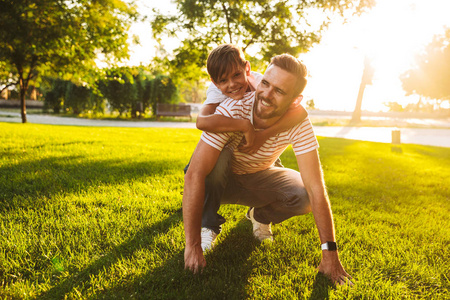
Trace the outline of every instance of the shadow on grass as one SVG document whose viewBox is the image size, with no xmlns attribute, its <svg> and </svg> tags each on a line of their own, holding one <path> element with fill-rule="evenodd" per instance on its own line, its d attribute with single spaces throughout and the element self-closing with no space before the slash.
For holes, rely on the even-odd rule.
<svg viewBox="0 0 450 300">
<path fill-rule="evenodd" d="M 331 288 L 335 288 L 335 286 L 326 276 L 321 273 L 317 273 L 315 277 L 314 284 L 313 282 L 312 292 L 309 298 L 310 300 L 325 299 L 329 299 L 329 289 Z"/>
<path fill-rule="evenodd" d="M 55 195 L 75 193 L 102 185 L 117 184 L 140 179 L 173 174 L 178 171 L 182 172 L 183 164 L 177 161 L 151 158 L 144 161 L 129 161 L 118 159 L 100 160 L 91 160 L 84 156 L 67 156 L 23 161 L 13 165 L 0 167 L 0 200 L 1 206 L 0 211 L 8 211 L 17 207 L 25 207 L 30 206 L 37 207 L 40 203 L 47 204 Z"/>
<path fill-rule="evenodd" d="M 226 233 L 226 237 L 218 243 L 214 249 L 206 255 L 207 266 L 201 274 L 194 275 L 189 271 L 184 271 L 184 255 L 182 251 L 174 254 L 161 266 L 143 275 L 134 278 L 130 281 L 124 281 L 110 289 L 98 292 L 93 298 L 102 298 L 106 299 L 115 298 L 128 299 L 132 297 L 139 299 L 245 299 L 248 281 L 253 269 L 253 263 L 249 258 L 254 249 L 260 245 L 253 237 L 251 233 L 251 224 L 245 220 L 241 220 L 236 226 Z"/>
<path fill-rule="evenodd" d="M 48 290 L 37 297 L 40 299 L 64 299 L 67 294 L 74 290 L 83 291 L 89 288 L 91 277 L 98 275 L 101 271 L 107 273 L 108 269 L 120 260 L 130 258 L 138 251 L 143 248 L 153 245 L 159 236 L 166 233 L 174 226 L 182 220 L 181 213 L 175 213 L 163 220 L 149 227 L 144 227 L 131 238 L 120 245 L 114 248 L 108 253 L 93 262 L 85 268 L 79 271 L 74 272 L 68 277 L 64 279 Z M 179 253 L 174 256 L 179 260 Z"/>
</svg>

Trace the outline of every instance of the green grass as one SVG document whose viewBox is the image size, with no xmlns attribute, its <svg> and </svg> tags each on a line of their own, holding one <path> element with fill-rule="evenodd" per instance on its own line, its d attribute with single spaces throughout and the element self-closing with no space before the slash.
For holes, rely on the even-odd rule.
<svg viewBox="0 0 450 300">
<path fill-rule="evenodd" d="M 183 270 L 184 233 L 180 209 L 183 189 L 183 167 L 187 163 L 200 135 L 199 131 L 187 129 L 160 129 L 100 128 L 0 123 L 0 299 L 27 299 L 246 299 L 450 299 L 450 204 L 449 181 L 450 149 L 402 144 L 401 151 L 385 144 L 319 137 L 321 158 L 334 214 L 341 259 L 346 269 L 354 278 L 355 287 L 335 287 L 316 271 L 320 258 L 318 235 L 312 214 L 293 218 L 274 226 L 275 244 L 259 244 L 252 238 L 250 222 L 244 219 L 245 207 L 230 205 L 221 207 L 221 214 L 228 218 L 216 247 L 206 258 L 208 266 L 202 274 L 195 276 Z M 285 167 L 296 168 L 295 157 L 290 149 L 281 156 Z"/>
</svg>

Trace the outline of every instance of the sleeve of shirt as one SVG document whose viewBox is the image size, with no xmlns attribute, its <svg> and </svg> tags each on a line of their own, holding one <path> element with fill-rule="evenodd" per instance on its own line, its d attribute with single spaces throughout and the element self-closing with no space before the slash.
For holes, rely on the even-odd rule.
<svg viewBox="0 0 450 300">
<path fill-rule="evenodd" d="M 257 72 L 255 72 L 251 71 L 250 76 L 248 78 L 249 83 L 253 88 L 253 90 L 256 90 L 256 88 L 261 81 L 263 77 L 263 75 Z"/>
<path fill-rule="evenodd" d="M 215 84 L 211 82 L 211 83 L 208 88 L 206 94 L 206 99 L 203 104 L 205 105 L 208 104 L 219 104 L 228 98 L 228 97 L 221 92 L 219 88 L 217 88 Z"/>
<path fill-rule="evenodd" d="M 295 155 L 300 155 L 314 150 L 318 148 L 319 146 L 310 121 L 307 117 L 303 122 L 297 125 L 291 129 L 289 139 L 294 151 Z"/>
<path fill-rule="evenodd" d="M 215 114 L 221 115 L 232 118 L 236 118 L 238 119 L 242 118 L 242 105 L 241 101 L 230 99 L 232 98 L 228 98 L 224 101 L 216 108 Z M 223 148 L 234 133 L 233 132 L 221 133 L 217 133 L 203 132 L 201 136 L 201 140 L 221 152 Z"/>
</svg>

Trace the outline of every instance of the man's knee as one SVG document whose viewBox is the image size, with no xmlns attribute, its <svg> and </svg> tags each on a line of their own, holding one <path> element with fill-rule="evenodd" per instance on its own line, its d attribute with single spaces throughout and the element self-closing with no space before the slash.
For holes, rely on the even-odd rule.
<svg viewBox="0 0 450 300">
<path fill-rule="evenodd" d="M 297 215 L 307 214 L 307 213 L 311 212 L 311 206 L 308 194 L 305 188 L 301 186 L 298 186 L 291 190 L 291 191 L 290 197 L 286 199 L 284 204 L 290 209 Z"/>
</svg>

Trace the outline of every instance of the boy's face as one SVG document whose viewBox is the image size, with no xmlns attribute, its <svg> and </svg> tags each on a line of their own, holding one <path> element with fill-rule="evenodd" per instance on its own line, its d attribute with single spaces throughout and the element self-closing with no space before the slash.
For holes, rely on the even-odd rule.
<svg viewBox="0 0 450 300">
<path fill-rule="evenodd" d="M 237 68 L 233 68 L 228 72 L 219 77 L 217 82 L 212 80 L 215 85 L 220 89 L 223 94 L 235 100 L 239 100 L 243 98 L 244 95 L 247 91 L 249 85 L 247 76 L 251 75 L 250 74 L 250 65 L 248 61 L 245 66 Z"/>
</svg>

